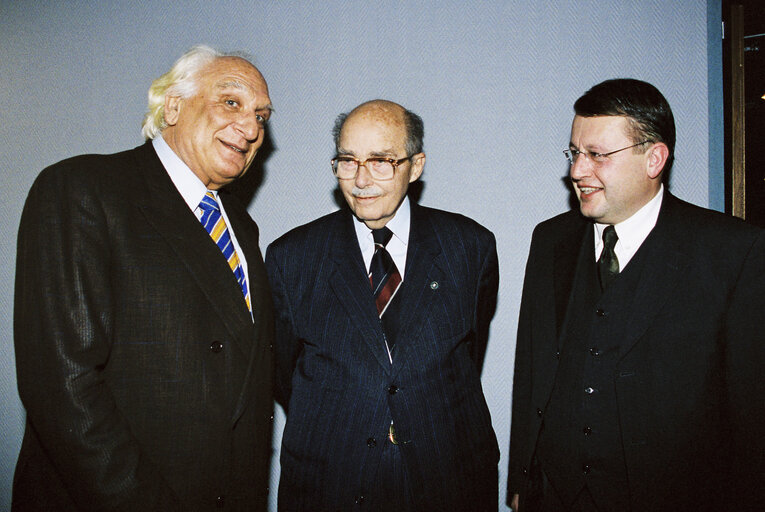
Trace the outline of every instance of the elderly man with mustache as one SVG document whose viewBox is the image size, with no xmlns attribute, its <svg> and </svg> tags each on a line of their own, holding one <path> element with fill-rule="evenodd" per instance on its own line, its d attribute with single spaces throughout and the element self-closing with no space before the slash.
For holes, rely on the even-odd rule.
<svg viewBox="0 0 765 512">
<path fill-rule="evenodd" d="M 464 216 L 419 206 L 406 198 L 409 185 L 421 176 L 425 162 L 422 119 L 396 103 L 374 99 L 337 118 L 334 133 L 337 153 L 331 165 L 348 207 L 290 231 L 270 246 L 265 259 L 277 311 L 275 344 L 277 395 L 288 414 L 282 445 L 279 508 L 286 511 L 349 510 L 361 505 L 364 509 L 408 511 L 441 510 L 478 512 L 498 509 L 497 467 L 499 451 L 479 378 L 497 293 L 498 267 L 495 240 L 491 232 Z"/>
</svg>

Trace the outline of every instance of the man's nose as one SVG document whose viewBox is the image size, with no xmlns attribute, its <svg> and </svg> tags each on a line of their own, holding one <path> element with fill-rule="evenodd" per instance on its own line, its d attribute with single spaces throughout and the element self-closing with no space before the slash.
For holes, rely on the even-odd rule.
<svg viewBox="0 0 765 512">
<path fill-rule="evenodd" d="M 258 114 L 252 112 L 250 113 L 242 113 L 237 122 L 237 128 L 243 137 L 249 142 L 253 142 L 257 140 L 263 127 L 258 118 Z"/>
<path fill-rule="evenodd" d="M 588 176 L 591 172 L 592 163 L 588 157 L 584 154 L 579 154 L 572 164 L 570 164 L 570 169 L 569 171 L 571 180 L 577 181 L 583 177 Z"/>
<path fill-rule="evenodd" d="M 370 172 L 364 163 L 359 163 L 359 165 L 356 176 L 355 181 L 356 186 L 360 188 L 364 188 L 368 186 L 373 183 L 373 179 Z"/>
</svg>

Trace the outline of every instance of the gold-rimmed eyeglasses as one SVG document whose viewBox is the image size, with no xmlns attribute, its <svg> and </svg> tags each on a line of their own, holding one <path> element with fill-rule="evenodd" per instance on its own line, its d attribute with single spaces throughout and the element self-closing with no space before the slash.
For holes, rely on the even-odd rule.
<svg viewBox="0 0 765 512">
<path fill-rule="evenodd" d="M 412 158 L 412 156 L 407 156 L 400 159 L 396 159 L 384 157 L 371 157 L 364 160 L 349 156 L 336 156 L 331 161 L 333 174 L 339 179 L 354 179 L 357 175 L 359 169 L 362 165 L 367 169 L 374 179 L 383 181 L 393 179 L 395 173 L 395 169 L 404 162 Z"/>
<path fill-rule="evenodd" d="M 580 155 L 584 155 L 592 161 L 597 164 L 605 163 L 608 159 L 608 157 L 616 153 L 642 145 L 651 142 L 650 140 L 645 140 L 636 144 L 612 151 L 604 153 L 600 153 L 584 151 L 575 148 L 571 148 L 563 150 L 565 156 L 571 165 L 574 164 Z"/>
</svg>

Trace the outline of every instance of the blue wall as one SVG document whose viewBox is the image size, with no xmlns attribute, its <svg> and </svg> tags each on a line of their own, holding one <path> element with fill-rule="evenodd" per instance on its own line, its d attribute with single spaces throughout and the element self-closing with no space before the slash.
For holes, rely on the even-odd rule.
<svg viewBox="0 0 765 512">
<path fill-rule="evenodd" d="M 563 180 L 568 168 L 561 151 L 567 146 L 574 100 L 593 84 L 612 77 L 634 77 L 652 82 L 666 95 L 675 112 L 678 130 L 677 156 L 670 187 L 677 195 L 697 204 L 722 208 L 722 162 L 719 0 L 591 0 L 539 2 L 524 0 L 474 2 L 409 0 L 294 2 L 234 0 L 228 2 L 176 1 L 129 2 L 103 1 L 36 2 L 0 0 L 0 168 L 3 232 L 12 234 L 0 240 L 0 435 L 0 509 L 8 508 L 13 470 L 22 435 L 24 414 L 16 390 L 12 334 L 12 301 L 15 260 L 15 235 L 25 194 L 39 170 L 67 156 L 87 152 L 113 152 L 141 144 L 140 129 L 149 84 L 192 44 L 205 43 L 227 50 L 244 49 L 252 54 L 268 81 L 276 111 L 269 129 L 274 148 L 249 211 L 261 226 L 263 248 L 284 231 L 336 208 L 328 162 L 333 152 L 330 132 L 335 116 L 365 100 L 381 97 L 396 101 L 419 113 L 425 121 L 427 162 L 421 203 L 467 214 L 493 230 L 497 236 L 502 276 L 498 311 L 493 324 L 483 379 L 502 453 L 500 472 L 504 490 L 516 323 L 525 261 L 533 225 L 568 208 L 569 198 Z M 277 453 L 283 416 L 279 413 L 274 443 Z"/>
</svg>

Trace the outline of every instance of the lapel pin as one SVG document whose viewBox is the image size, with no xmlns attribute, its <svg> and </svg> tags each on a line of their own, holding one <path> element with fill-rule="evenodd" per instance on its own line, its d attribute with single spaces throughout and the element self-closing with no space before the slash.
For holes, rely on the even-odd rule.
<svg viewBox="0 0 765 512">
<path fill-rule="evenodd" d="M 436 281 L 431 281 L 430 286 L 430 287 L 432 290 L 436 290 L 439 286 L 439 283 Z"/>
</svg>

